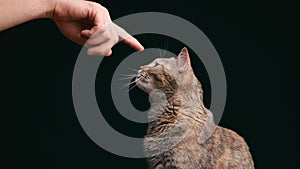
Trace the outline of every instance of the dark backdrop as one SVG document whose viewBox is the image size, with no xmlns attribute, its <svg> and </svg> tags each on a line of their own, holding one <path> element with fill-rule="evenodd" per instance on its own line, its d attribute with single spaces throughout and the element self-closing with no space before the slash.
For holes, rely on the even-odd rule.
<svg viewBox="0 0 300 169">
<path fill-rule="evenodd" d="M 99 2 L 109 9 L 112 20 L 132 13 L 152 11 L 170 13 L 186 19 L 200 28 L 212 42 L 218 52 L 223 63 L 227 79 L 228 93 L 225 110 L 220 125 L 230 128 L 237 132 L 244 137 L 249 145 L 257 168 L 296 168 L 298 147 L 296 144 L 299 140 L 296 128 L 297 110 L 293 109 L 298 102 L 295 91 L 289 90 L 296 86 L 297 72 L 297 62 L 290 60 L 297 57 L 296 50 L 299 45 L 299 6 L 292 3 L 277 1 L 240 2 L 234 3 L 225 2 L 183 1 L 179 2 L 167 1 L 113 2 L 104 0 Z M 105 151 L 90 140 L 80 126 L 73 108 L 71 88 L 73 68 L 81 47 L 63 37 L 52 21 L 43 19 L 26 23 L 0 33 L 1 45 L 1 86 L 2 106 L 1 113 L 2 119 L 1 136 L 2 144 L 1 153 L 4 158 L 3 168 L 41 168 L 46 169 L 75 168 L 146 168 L 145 159 L 131 159 L 118 156 Z M 123 118 L 113 108 L 109 95 L 111 75 L 114 69 L 123 58 L 134 51 L 122 44 L 118 44 L 113 49 L 112 57 L 104 59 L 96 81 L 96 92 L 98 101 L 105 104 L 99 106 L 105 110 L 113 110 L 111 114 L 104 114 L 108 122 L 117 130 L 131 136 L 142 137 L 145 132 L 146 126 L 130 122 Z M 136 36 L 146 48 L 157 47 L 169 50 L 176 53 L 185 45 L 166 36 L 150 34 Z M 191 52 L 194 68 L 198 70 L 197 76 L 201 79 L 205 91 L 205 104 L 210 104 L 210 86 L 207 75 L 200 61 L 195 60 L 195 54 Z M 130 94 L 135 105 L 140 109 L 146 109 L 148 105 L 146 96 L 138 90 L 133 90 Z M 135 96 L 142 99 L 134 101 Z"/>
</svg>

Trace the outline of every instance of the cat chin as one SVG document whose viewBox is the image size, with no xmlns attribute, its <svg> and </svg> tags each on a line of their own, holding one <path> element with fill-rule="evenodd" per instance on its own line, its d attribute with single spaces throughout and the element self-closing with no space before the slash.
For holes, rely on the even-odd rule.
<svg viewBox="0 0 300 169">
<path fill-rule="evenodd" d="M 147 88 L 144 86 L 138 86 L 141 90 L 148 94 L 151 93 L 152 90 Z"/>
<path fill-rule="evenodd" d="M 153 90 L 149 85 L 150 84 L 140 81 L 136 82 L 136 83 L 138 87 L 139 88 L 146 93 L 149 93 L 147 94 L 151 93 L 152 89 Z"/>
</svg>

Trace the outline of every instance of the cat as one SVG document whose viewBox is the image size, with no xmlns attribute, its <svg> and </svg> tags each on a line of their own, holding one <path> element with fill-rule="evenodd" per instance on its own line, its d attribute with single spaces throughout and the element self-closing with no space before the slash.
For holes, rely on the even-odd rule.
<svg viewBox="0 0 300 169">
<path fill-rule="evenodd" d="M 191 65 L 190 58 L 187 48 L 183 48 L 176 58 L 158 58 L 148 65 L 141 66 L 136 75 L 135 82 L 140 89 L 149 94 L 153 101 L 152 105 L 148 113 L 149 121 L 147 135 L 145 136 L 144 145 L 145 152 L 148 156 L 147 160 L 149 169 L 254 169 L 254 163 L 248 147 L 243 138 L 231 130 L 216 125 L 214 121 L 213 116 L 209 109 L 205 108 L 203 101 L 203 93 L 201 84 L 195 76 Z"/>
</svg>

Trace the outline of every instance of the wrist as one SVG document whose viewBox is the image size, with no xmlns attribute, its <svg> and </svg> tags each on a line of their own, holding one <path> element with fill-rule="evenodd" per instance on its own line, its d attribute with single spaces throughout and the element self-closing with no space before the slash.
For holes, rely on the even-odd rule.
<svg viewBox="0 0 300 169">
<path fill-rule="evenodd" d="M 44 18 L 51 18 L 49 19 L 53 18 L 54 12 L 55 14 L 55 9 L 57 5 L 57 1 L 59 0 L 45 0 L 46 2 L 46 7 L 45 11 L 43 15 Z"/>
</svg>

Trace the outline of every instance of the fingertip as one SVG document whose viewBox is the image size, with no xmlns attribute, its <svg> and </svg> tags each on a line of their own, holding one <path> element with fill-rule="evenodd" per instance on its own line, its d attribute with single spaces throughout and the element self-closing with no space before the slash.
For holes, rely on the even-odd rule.
<svg viewBox="0 0 300 169">
<path fill-rule="evenodd" d="M 82 30 L 81 32 L 81 36 L 85 38 L 90 38 L 91 34 L 92 35 L 90 30 Z"/>
<path fill-rule="evenodd" d="M 122 42 L 138 51 L 140 51 L 144 50 L 144 48 L 139 41 L 132 36 L 130 35 L 123 29 L 117 25 L 116 24 L 117 31 L 118 29 L 119 37 L 120 38 Z"/>
<path fill-rule="evenodd" d="M 87 50 L 87 55 L 91 56 L 96 54 L 90 49 Z"/>
<path fill-rule="evenodd" d="M 87 55 L 93 56 L 97 55 L 98 56 L 102 56 L 107 57 L 111 56 L 112 52 L 112 50 L 110 49 L 105 53 L 100 52 L 98 48 L 99 47 L 91 47 L 93 48 L 89 48 L 87 51 Z"/>
<path fill-rule="evenodd" d="M 133 48 L 138 51 L 143 51 L 144 49 L 143 45 L 141 45 L 141 43 L 136 39 L 133 37 L 129 37 L 131 38 L 124 39 L 122 42 L 132 47 Z"/>
<path fill-rule="evenodd" d="M 136 46 L 136 50 L 141 51 L 145 50 L 144 49 L 143 45 L 137 40 L 138 39 L 133 38 L 135 42 Z"/>
<path fill-rule="evenodd" d="M 138 41 L 138 45 L 137 50 L 139 51 L 143 51 L 144 49 L 144 48 Z"/>
<path fill-rule="evenodd" d="M 87 29 L 84 30 L 83 31 L 82 29 L 81 34 L 86 34 L 91 31 Z"/>
<path fill-rule="evenodd" d="M 105 55 L 105 57 L 107 57 L 111 56 L 112 52 L 111 48 Z"/>
<path fill-rule="evenodd" d="M 144 49 L 143 45 L 137 40 L 138 39 L 133 38 L 133 41 L 132 45 L 133 43 L 132 47 L 138 51 L 143 51 Z"/>
</svg>

